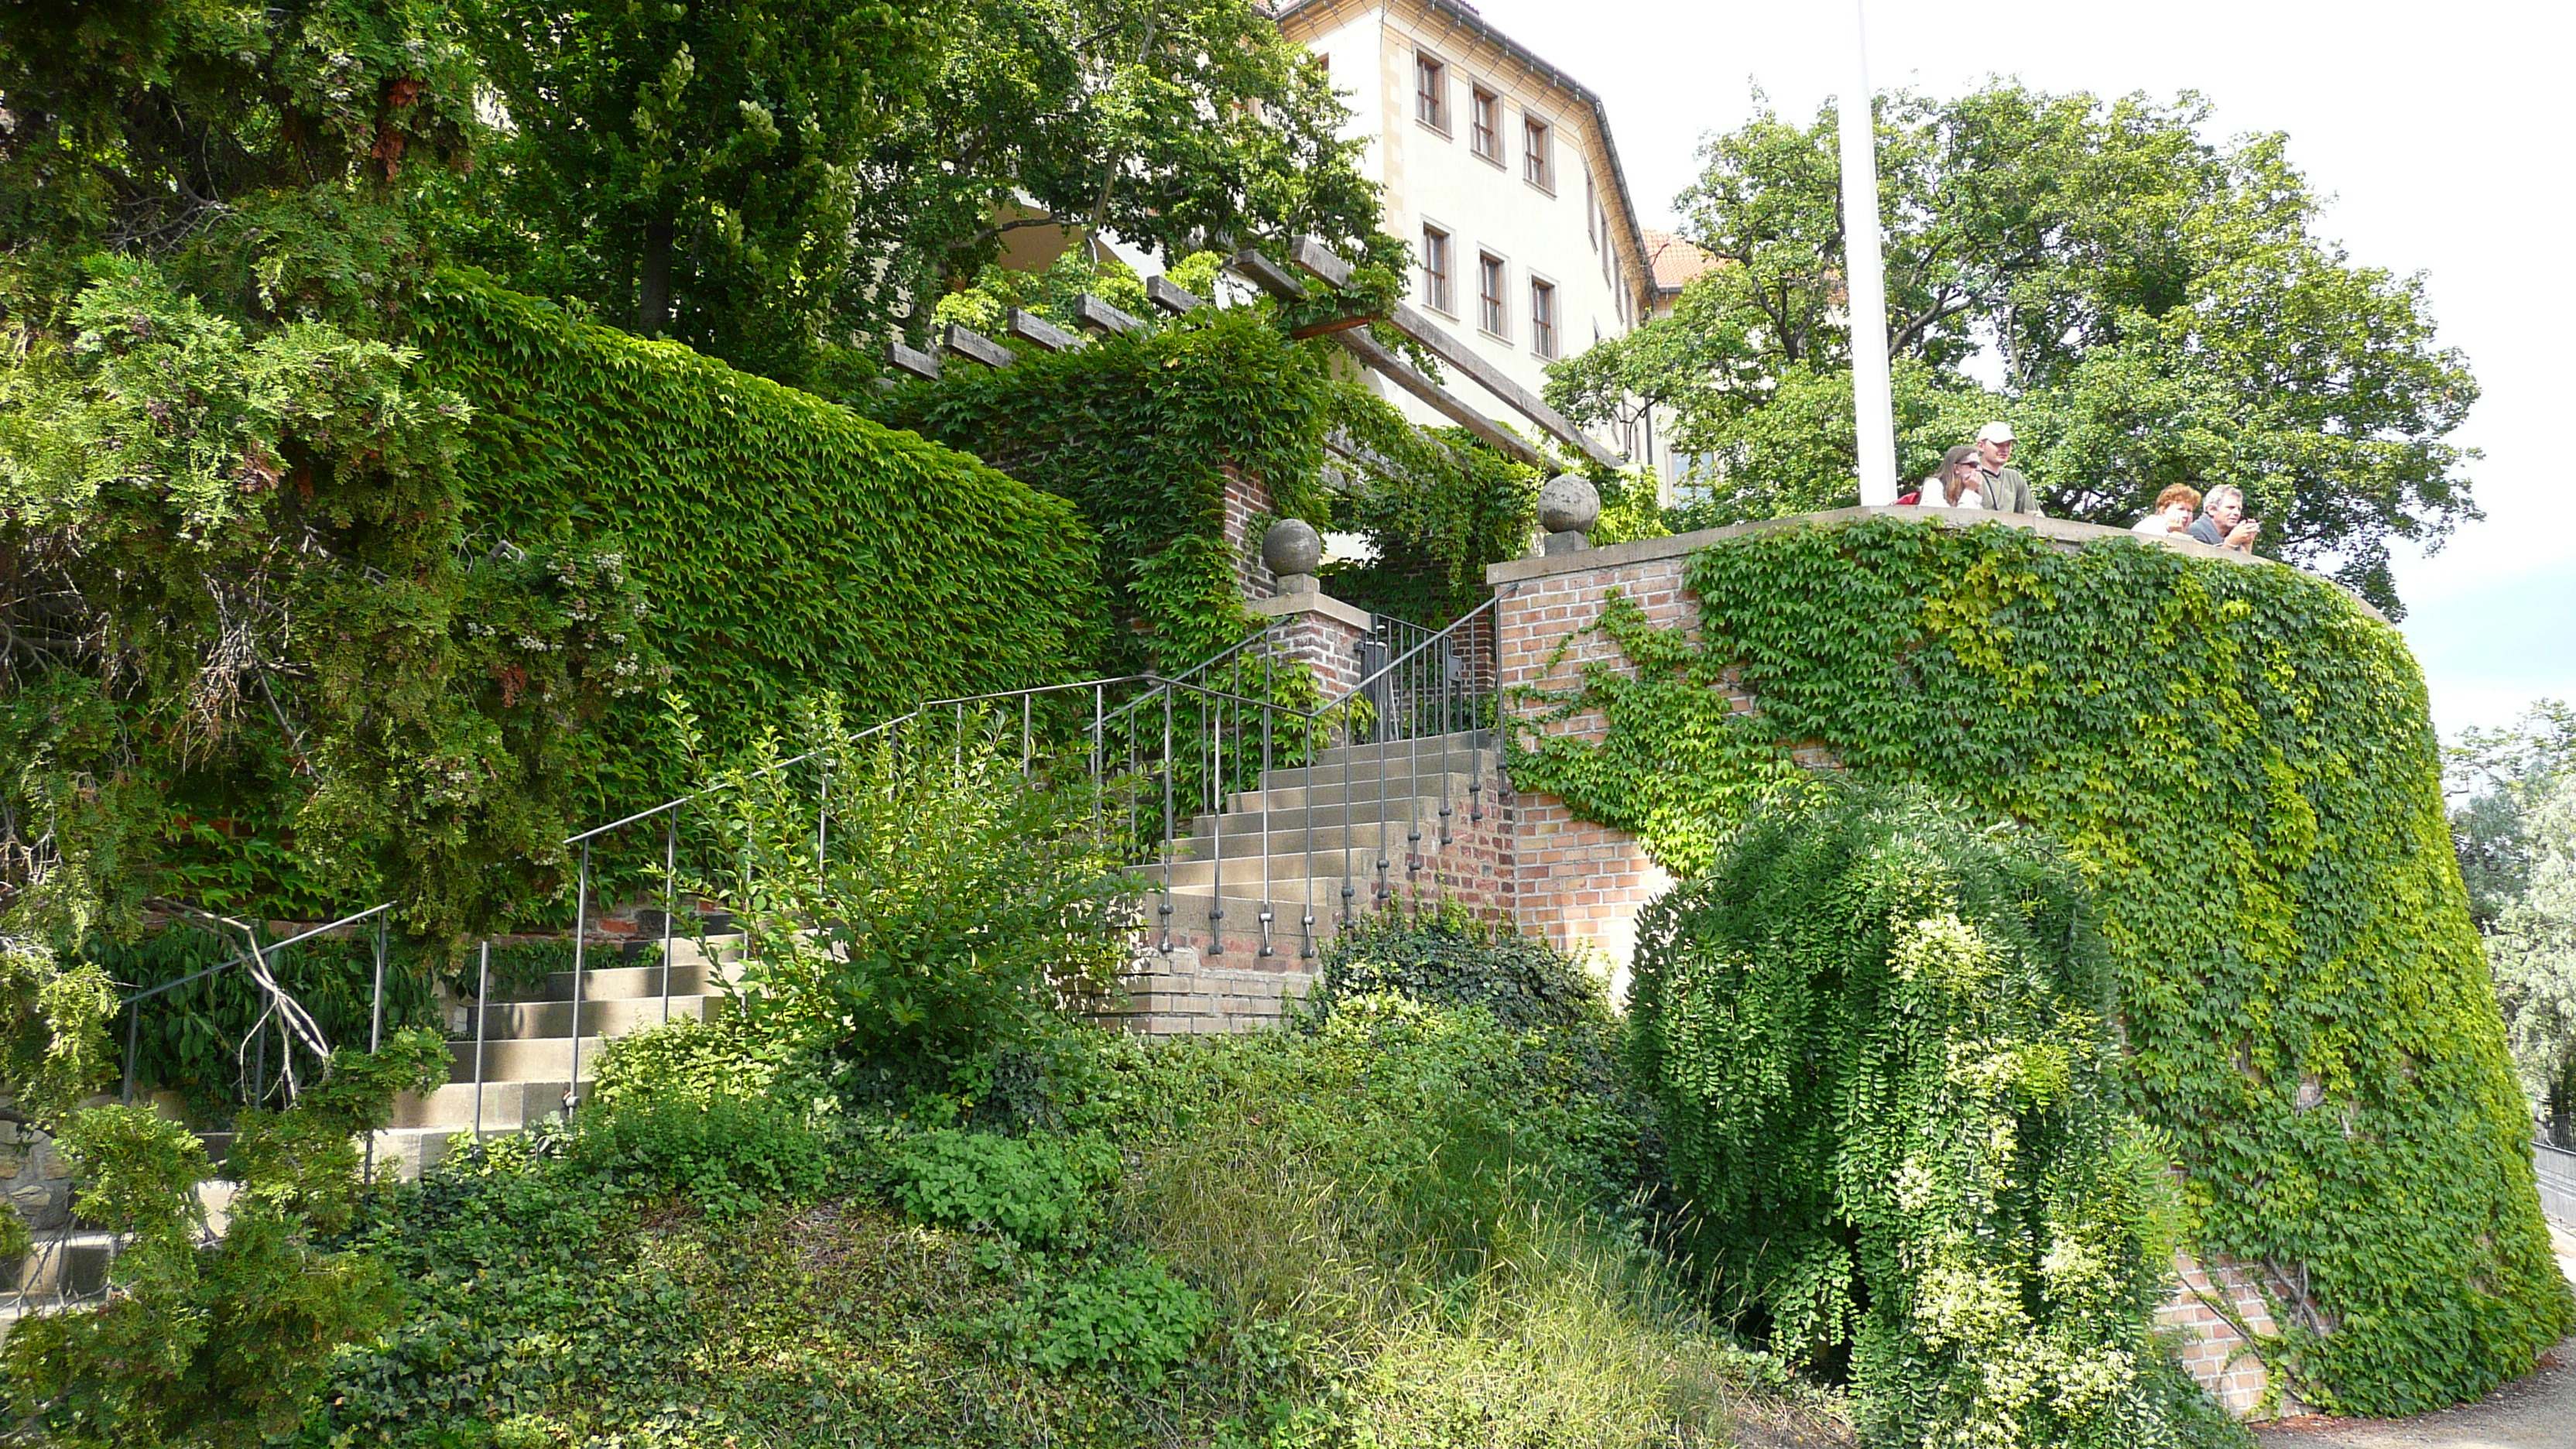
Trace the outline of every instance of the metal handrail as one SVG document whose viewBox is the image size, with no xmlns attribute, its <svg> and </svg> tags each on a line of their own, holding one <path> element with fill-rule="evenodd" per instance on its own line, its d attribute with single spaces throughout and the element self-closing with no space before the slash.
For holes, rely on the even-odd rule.
<svg viewBox="0 0 2576 1449">
<path fill-rule="evenodd" d="M 1282 703 L 1271 686 L 1287 659 L 1272 650 L 1282 631 L 1272 623 L 1176 676 L 1141 673 L 934 699 L 853 733 L 849 743 L 867 740 L 947 712 L 962 722 L 966 713 L 1020 704 L 1023 768 L 1033 765 L 1038 748 L 1033 703 L 1046 697 L 1089 693 L 1092 717 L 1075 732 L 1087 742 L 1090 775 L 1097 786 L 1120 774 L 1149 779 L 1161 788 L 1153 861 L 1161 866 L 1159 946 L 1172 948 L 1173 864 L 1180 840 L 1180 773 L 1192 774 L 1190 806 L 1213 818 L 1209 951 L 1224 952 L 1225 816 L 1236 811 L 1234 779 L 1265 780 L 1278 760 L 1284 725 L 1292 760 L 1321 759 L 1314 751 L 1336 738 L 1357 746 L 1361 703 L 1378 703 L 1392 681 L 1408 681 L 1410 697 L 1434 701 L 1433 721 L 1446 733 L 1464 713 L 1473 734 L 1469 818 L 1481 821 L 1486 744 L 1480 732 L 1492 706 L 1493 683 L 1474 684 L 1453 667 L 1455 644 L 1491 626 L 1496 604 L 1490 599 L 1438 631 L 1388 619 L 1379 632 L 1404 647 L 1353 685 L 1313 707 Z M 665 834 L 660 986 L 663 1020 L 669 1017 L 680 811 L 728 788 L 826 758 L 829 748 L 810 750 L 568 836 L 560 843 L 579 848 L 572 964 L 572 1059 L 565 1108 L 578 1104 L 594 843 L 615 832 L 660 817 Z M 129 1012 L 125 1095 L 133 1096 L 141 1003 L 302 942 L 387 914 L 394 903 L 383 902 L 180 979 L 131 993 L 117 1002 Z M 1342 920 L 1354 919 L 1357 868 L 1350 759 L 1342 760 Z M 1414 744 L 1407 788 L 1419 799 L 1421 718 L 1392 720 L 1382 707 L 1365 717 L 1378 745 Z M 1393 776 L 1382 762 L 1373 904 L 1395 897 L 1388 844 Z M 1262 802 L 1261 955 L 1273 954 L 1271 807 Z M 1321 826 L 1309 811 L 1301 875 L 1306 887 L 1304 958 L 1315 955 L 1313 858 Z M 488 943 L 478 978 L 476 1071 L 478 1120 L 488 998 Z M 818 862 L 829 853 L 831 800 L 828 765 L 821 776 L 814 847 Z M 1263 665 L 1262 694 L 1242 680 L 1211 677 L 1251 657 Z M 1422 820 L 1408 818 L 1408 876 L 1421 870 Z M 1158 701 L 1163 710 L 1158 748 L 1146 749 L 1141 722 Z M 380 1044 L 383 1008 L 380 960 L 369 1036 Z M 1451 808 L 1444 792 L 1439 808 L 1441 845 L 1449 844 Z M 1113 729 L 1130 734 L 1124 760 L 1111 757 Z M 1110 693 L 1139 686 L 1136 696 L 1111 707 Z M 1193 734 L 1184 741 L 1173 734 L 1187 713 Z"/>
</svg>

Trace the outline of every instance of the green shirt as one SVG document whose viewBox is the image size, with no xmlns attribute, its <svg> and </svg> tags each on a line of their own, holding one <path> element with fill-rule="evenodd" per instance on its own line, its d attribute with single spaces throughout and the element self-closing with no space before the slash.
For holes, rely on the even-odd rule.
<svg viewBox="0 0 2576 1449">
<path fill-rule="evenodd" d="M 1981 465 L 1979 470 L 1984 485 L 1982 491 L 1988 508 L 1995 511 L 2031 514 L 2039 513 L 2032 490 L 2022 474 L 2008 465 L 1999 470 L 1987 470 Z"/>
</svg>

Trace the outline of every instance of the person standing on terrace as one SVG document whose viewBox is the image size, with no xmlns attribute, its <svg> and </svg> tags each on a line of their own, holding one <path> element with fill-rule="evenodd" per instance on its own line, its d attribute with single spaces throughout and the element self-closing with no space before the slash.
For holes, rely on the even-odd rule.
<svg viewBox="0 0 2576 1449">
<path fill-rule="evenodd" d="M 2039 514 L 2032 490 L 2021 472 L 2009 465 L 2015 443 L 2014 431 L 2008 423 L 1997 419 L 1982 426 L 1976 436 L 1975 447 L 1983 485 L 1980 491 L 1988 509 L 2010 513 Z"/>
<path fill-rule="evenodd" d="M 2159 537 L 2187 537 L 2195 512 L 2202 500 L 2201 492 L 2187 484 L 2177 483 L 2165 487 L 2157 496 L 2153 510 L 2132 527 L 2135 534 Z"/>
<path fill-rule="evenodd" d="M 2243 491 L 2234 485 L 2220 485 L 2207 491 L 2202 517 L 2189 527 L 2188 536 L 2200 542 L 2249 553 L 2261 527 L 2256 521 L 2244 518 L 2245 506 Z"/>
</svg>

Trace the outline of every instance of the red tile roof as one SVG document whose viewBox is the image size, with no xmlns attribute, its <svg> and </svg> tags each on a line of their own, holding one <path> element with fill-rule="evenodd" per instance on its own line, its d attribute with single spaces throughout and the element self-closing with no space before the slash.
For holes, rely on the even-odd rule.
<svg viewBox="0 0 2576 1449">
<path fill-rule="evenodd" d="M 1719 258 L 1674 233 L 1644 227 L 1642 232 L 1647 262 L 1658 293 L 1678 293 L 1690 281 L 1719 264 Z"/>
</svg>

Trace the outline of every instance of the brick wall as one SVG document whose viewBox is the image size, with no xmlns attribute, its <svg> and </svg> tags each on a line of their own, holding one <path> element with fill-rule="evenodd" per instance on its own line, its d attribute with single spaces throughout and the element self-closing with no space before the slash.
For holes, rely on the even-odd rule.
<svg viewBox="0 0 2576 1449">
<path fill-rule="evenodd" d="M 1578 818 L 1560 798 L 1536 792 L 1515 795 L 1511 869 L 1513 918 L 1519 928 L 1570 951 L 1595 952 L 1608 960 L 1615 990 L 1623 991 L 1639 910 L 1673 883 L 1629 833 Z M 1581 632 L 1597 621 L 1613 589 L 1622 593 L 1659 626 L 1696 629 L 1697 612 L 1680 583 L 1684 553 L 1585 567 L 1585 553 L 1532 561 L 1551 571 L 1498 582 L 1499 620 L 1496 667 L 1509 714 L 1526 721 L 1545 711 L 1537 702 L 1510 699 L 1514 690 L 1572 688 L 1588 662 L 1622 662 L 1616 646 L 1605 636 Z M 1548 735 L 1599 739 L 1607 722 L 1592 712 L 1541 725 Z M 1738 708 L 1751 708 L 1751 700 L 1737 693 Z"/>
<path fill-rule="evenodd" d="M 1270 598 L 1277 590 L 1276 579 L 1262 560 L 1253 529 L 1256 521 L 1273 515 L 1273 502 L 1263 479 L 1228 463 L 1220 466 L 1224 479 L 1223 506 L 1223 535 L 1234 558 L 1240 596 L 1253 600 Z"/>
<path fill-rule="evenodd" d="M 1211 964 L 1195 949 L 1183 947 L 1167 952 L 1144 950 L 1121 976 L 1122 998 L 1093 1013 L 1093 1019 L 1151 1037 L 1238 1031 L 1273 1025 L 1311 989 L 1315 976 L 1304 969 L 1269 970 Z"/>
<path fill-rule="evenodd" d="M 2284 1392 L 2277 1403 L 2267 1405 L 2268 1371 L 2237 1325 L 2259 1336 L 2273 1336 L 2279 1329 L 2253 1271 L 2223 1259 L 2204 1265 L 2187 1253 L 2177 1253 L 2175 1265 L 2182 1282 L 2176 1296 L 2154 1314 L 2157 1324 L 2181 1329 L 2187 1340 L 2180 1356 L 2186 1369 L 2232 1413 L 2241 1418 L 2259 1413 L 2288 1415 L 2308 1412 L 2295 1398 Z"/>
<path fill-rule="evenodd" d="M 1558 691 L 1573 687 L 1586 663 L 1626 663 L 1607 637 L 1581 634 L 1599 618 L 1609 593 L 1618 589 L 1656 625 L 1696 630 L 1697 608 L 1681 585 L 1687 552 L 1736 532 L 1797 523 L 1785 520 L 1494 565 L 1487 573 L 1499 599 L 1498 665 L 1508 713 L 1533 721 L 1544 706 L 1508 699 L 1513 688 Z M 1521 930 L 1545 937 L 1566 950 L 1594 950 L 1609 959 L 1614 991 L 1623 995 L 1639 909 L 1673 883 L 1628 833 L 1579 819 L 1557 796 L 1506 790 L 1499 853 L 1504 887 L 1496 892 Z M 2288 1394 L 2272 1395 L 2267 1372 L 2236 1325 L 2263 1336 L 2277 1332 L 2270 1303 L 2304 1312 L 2297 1284 L 2260 1278 L 2246 1266 L 2220 1260 L 2207 1265 L 2178 1254 L 2182 1286 L 2155 1318 L 2187 1335 L 2184 1361 L 2196 1379 L 2236 1415 L 2305 1412 Z M 2070 548 L 2119 531 L 2056 520 L 2017 521 Z M 1607 727 L 1600 715 L 1588 713 L 1541 725 L 1548 734 L 1599 739 Z M 1814 769 L 1838 766 L 1832 754 L 1814 742 L 1794 741 L 1791 758 Z M 1752 712 L 1757 702 L 1729 675 L 1722 686 L 1736 709 Z M 2194 544 L 2184 549 L 2242 561 L 2239 557 Z M 1828 519 L 1876 510 L 1847 510 Z"/>
</svg>

